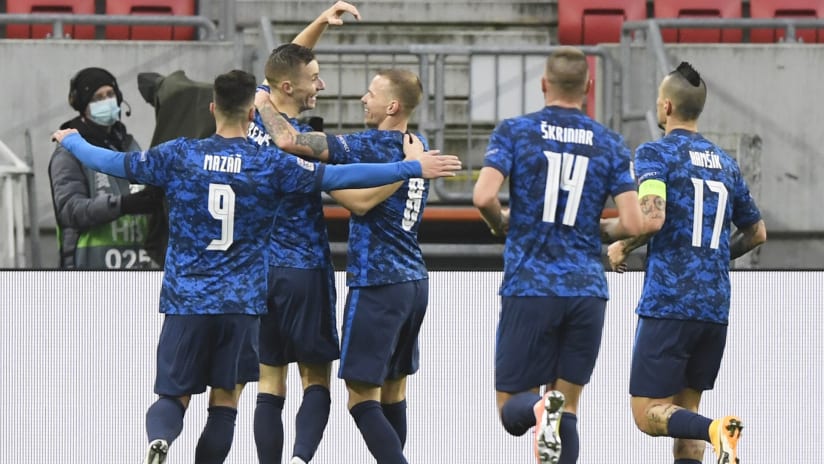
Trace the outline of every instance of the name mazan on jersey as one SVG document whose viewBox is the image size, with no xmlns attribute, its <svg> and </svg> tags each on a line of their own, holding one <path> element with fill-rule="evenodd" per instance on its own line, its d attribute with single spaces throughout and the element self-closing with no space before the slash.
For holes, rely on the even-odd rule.
<svg viewBox="0 0 824 464">
<path fill-rule="evenodd" d="M 541 121 L 541 129 L 544 139 L 552 140 L 564 143 L 570 143 L 583 144 L 593 146 L 593 131 L 586 129 L 562 127 L 549 124 L 545 121 Z"/>
<path fill-rule="evenodd" d="M 701 167 L 716 169 L 722 169 L 719 155 L 711 152 L 701 152 L 689 151 L 690 158 L 693 165 Z"/>
<path fill-rule="evenodd" d="M 223 156 L 221 155 L 205 155 L 203 169 L 212 171 L 234 173 L 240 173 L 242 166 L 242 159 L 240 155 Z"/>
</svg>

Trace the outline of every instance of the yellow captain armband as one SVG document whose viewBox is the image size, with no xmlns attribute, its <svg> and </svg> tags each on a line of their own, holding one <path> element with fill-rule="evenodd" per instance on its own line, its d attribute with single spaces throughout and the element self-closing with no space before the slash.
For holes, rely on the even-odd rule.
<svg viewBox="0 0 824 464">
<path fill-rule="evenodd" d="M 666 184 L 659 180 L 653 179 L 649 179 L 651 180 L 646 180 L 641 183 L 638 190 L 638 195 L 639 199 L 645 196 L 650 195 L 656 195 L 660 197 L 664 200 L 666 200 Z"/>
</svg>

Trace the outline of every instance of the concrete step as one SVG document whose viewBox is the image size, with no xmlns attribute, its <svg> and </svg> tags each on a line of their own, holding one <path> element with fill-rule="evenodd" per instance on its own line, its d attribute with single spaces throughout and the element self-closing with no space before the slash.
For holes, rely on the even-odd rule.
<svg viewBox="0 0 824 464">
<path fill-rule="evenodd" d="M 557 2 L 553 0 L 456 0 L 364 0 L 354 2 L 362 16 L 362 23 L 373 23 L 389 25 L 430 23 L 435 24 L 513 24 L 547 25 L 557 23 Z M 274 1 L 268 0 L 236 0 L 236 22 L 242 27 L 258 23 L 259 17 L 266 16 L 282 24 L 289 23 L 304 25 L 334 3 L 329 0 Z M 199 0 L 199 13 L 217 20 L 225 7 L 224 0 Z"/>
<path fill-rule="evenodd" d="M 318 45 L 319 49 L 326 45 L 379 45 L 384 46 L 418 44 L 441 44 L 471 46 L 532 45 L 550 44 L 551 32 L 547 26 L 512 26 L 504 28 L 490 25 L 476 25 L 470 24 L 446 27 L 424 23 L 417 25 L 395 25 L 389 26 L 377 24 L 353 24 L 345 27 L 327 31 Z M 279 44 L 289 42 L 302 30 L 305 25 L 273 23 L 274 43 Z M 244 27 L 244 44 L 258 45 L 264 43 L 259 32 L 259 22 Z"/>
</svg>

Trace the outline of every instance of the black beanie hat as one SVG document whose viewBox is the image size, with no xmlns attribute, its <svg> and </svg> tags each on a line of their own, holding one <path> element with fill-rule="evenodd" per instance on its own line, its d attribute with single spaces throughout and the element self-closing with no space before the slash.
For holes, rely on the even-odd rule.
<svg viewBox="0 0 824 464">
<path fill-rule="evenodd" d="M 95 92 L 102 86 L 108 85 L 113 87 L 117 100 L 118 104 L 122 103 L 123 99 L 115 78 L 112 74 L 101 68 L 91 67 L 80 70 L 70 81 L 70 91 L 68 99 L 70 106 L 82 114 L 91 100 Z"/>
</svg>

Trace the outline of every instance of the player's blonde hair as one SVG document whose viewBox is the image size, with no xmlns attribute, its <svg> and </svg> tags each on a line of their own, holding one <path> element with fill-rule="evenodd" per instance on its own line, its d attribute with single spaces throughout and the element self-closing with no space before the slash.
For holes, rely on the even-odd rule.
<svg viewBox="0 0 824 464">
<path fill-rule="evenodd" d="M 577 97 L 586 93 L 589 76 L 588 64 L 586 60 L 586 55 L 580 50 L 574 47 L 560 47 L 548 57 L 545 68 L 545 77 L 549 84 L 561 94 L 568 97 Z"/>
<path fill-rule="evenodd" d="M 414 110 L 420 102 L 422 98 L 423 91 L 421 82 L 417 74 L 407 70 L 395 68 L 378 70 L 376 75 L 387 79 L 389 83 L 389 89 L 391 96 L 399 102 L 402 114 L 408 117 Z"/>
</svg>

